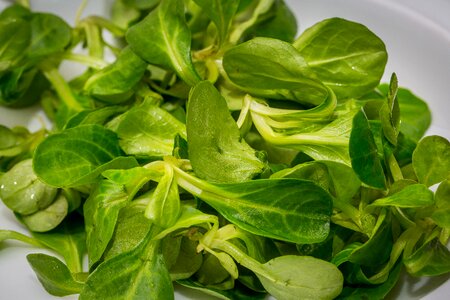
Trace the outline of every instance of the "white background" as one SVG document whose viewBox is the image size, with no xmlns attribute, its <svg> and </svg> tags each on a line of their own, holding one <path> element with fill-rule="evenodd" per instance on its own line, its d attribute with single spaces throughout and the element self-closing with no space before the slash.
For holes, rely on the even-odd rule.
<svg viewBox="0 0 450 300">
<path fill-rule="evenodd" d="M 339 16 L 363 23 L 381 37 L 386 44 L 389 55 L 389 59 L 384 80 L 388 79 L 393 71 L 397 73 L 400 85 L 408 87 L 430 104 L 434 119 L 429 135 L 436 133 L 450 138 L 450 125 L 448 119 L 450 111 L 450 0 L 299 0 L 287 0 L 288 4 L 295 9 L 299 21 L 300 31 L 325 18 Z M 26 254 L 41 251 L 12 242 L 8 242 L 0 246 L 0 299 L 26 300 L 31 299 L 56 299 L 43 290 L 25 259 Z M 415 299 L 424 297 L 428 300 L 447 299 L 450 294 L 450 283 L 439 286 L 446 278 L 418 281 L 407 277 L 393 296 L 397 299 Z M 32 6 L 38 11 L 56 11 L 70 22 L 73 21 L 79 1 L 61 0 L 31 0 Z M 30 125 L 34 128 L 39 123 L 35 108 L 18 111 L 0 108 L 0 123 L 10 126 L 15 125 Z M 27 232 L 14 219 L 13 215 L 0 202 L 0 228 Z M 107 14 L 107 8 L 104 1 L 90 0 L 86 13 Z M 177 299 L 207 299 L 210 297 L 190 293 L 178 288 Z M 0 8 L 4 7 L 8 1 L 0 0 Z M 68 74 L 71 70 L 66 67 L 63 73 Z M 77 299 L 71 296 L 67 299 Z"/>
</svg>

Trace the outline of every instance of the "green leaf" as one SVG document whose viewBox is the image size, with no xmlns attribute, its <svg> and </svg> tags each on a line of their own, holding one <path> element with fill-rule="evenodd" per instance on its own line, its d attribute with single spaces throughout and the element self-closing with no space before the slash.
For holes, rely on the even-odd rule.
<svg viewBox="0 0 450 300">
<path fill-rule="evenodd" d="M 370 286 L 355 286 L 357 287 L 349 286 L 345 286 L 342 292 L 337 299 L 355 300 L 364 299 L 385 299 L 388 295 L 391 290 L 395 287 L 401 277 L 402 263 L 398 263 L 391 271 L 387 280 L 382 284 Z"/>
<path fill-rule="evenodd" d="M 191 90 L 187 113 L 187 135 L 189 159 L 197 176 L 208 181 L 217 182 L 239 182 L 249 180 L 262 171 L 264 165 L 256 156 L 256 151 L 248 145 L 241 136 L 238 128 L 227 107 L 225 100 L 210 82 L 204 81 L 198 84 Z"/>
<path fill-rule="evenodd" d="M 43 254 L 27 254 L 27 259 L 42 285 L 49 294 L 56 296 L 61 296 L 59 297 L 80 293 L 83 287 L 83 283 L 76 281 L 65 264 L 55 257 Z"/>
<path fill-rule="evenodd" d="M 161 250 L 161 240 L 151 240 L 156 230 L 153 228 L 142 242 L 131 251 L 123 253 L 112 258 L 99 265 L 89 276 L 80 295 L 80 300 L 96 299 L 174 299 L 174 293 L 172 284 L 169 273 L 166 267 Z"/>
<path fill-rule="evenodd" d="M 212 185 L 191 176 L 179 170 L 176 170 L 178 184 L 186 190 L 203 200 L 213 207 L 223 216 L 238 227 L 254 234 L 295 243 L 312 243 L 324 241 L 329 232 L 329 219 L 331 214 L 332 204 L 331 196 L 324 190 L 312 182 L 293 179 L 264 179 L 231 184 L 220 184 Z"/>
<path fill-rule="evenodd" d="M 271 178 L 294 178 L 307 180 L 311 180 L 329 192 L 335 197 L 344 201 L 348 201 L 356 194 L 360 187 L 361 183 L 360 181 L 352 169 L 348 166 L 339 162 L 329 161 L 315 161 L 303 163 L 291 168 L 284 169 L 271 175 Z"/>
<path fill-rule="evenodd" d="M 143 76 L 147 66 L 147 64 L 128 47 L 123 49 L 115 62 L 102 69 L 89 78 L 84 85 L 84 90 L 86 91 L 92 96 L 110 104 L 122 103 L 130 98 L 134 93 L 133 89 Z"/>
<path fill-rule="evenodd" d="M 83 259 L 86 251 L 86 234 L 84 228 L 84 223 L 81 217 L 72 215 L 67 218 L 57 227 L 53 230 L 45 233 L 41 233 L 33 232 L 32 234 L 34 238 L 47 247 L 55 251 L 63 257 L 68 267 L 71 272 L 81 272 Z"/>
<path fill-rule="evenodd" d="M 165 172 L 154 191 L 153 190 L 149 198 L 149 202 L 144 214 L 154 224 L 163 228 L 167 228 L 173 225 L 177 220 L 180 214 L 180 197 L 177 183 L 174 177 L 173 170 L 170 166 L 166 165 Z"/>
<path fill-rule="evenodd" d="M 118 168 L 128 168 L 138 165 L 133 157 L 117 157 L 122 155 L 116 134 L 98 125 L 84 125 L 65 130 L 59 133 L 51 135 L 39 144 L 35 152 L 33 160 L 33 168 L 40 180 L 52 186 L 61 187 L 68 187 L 85 184 L 93 183 L 102 172 L 107 169 Z"/>
<path fill-rule="evenodd" d="M 133 51 L 148 63 L 160 66 L 167 69 L 175 71 L 187 84 L 192 85 L 196 84 L 200 79 L 193 65 L 191 58 L 191 35 L 185 20 L 184 3 L 182 0 L 162 0 L 158 7 L 149 13 L 142 21 L 131 27 L 127 32 L 126 39 Z"/>
<path fill-rule="evenodd" d="M 432 116 L 427 103 L 414 94 L 410 90 L 400 87 L 398 88 L 397 95 L 397 99 L 400 111 L 400 131 L 409 138 L 416 142 L 420 140 L 426 132 L 430 125 Z M 384 95 L 387 95 L 390 86 L 386 84 L 382 84 L 377 88 L 382 91 Z"/>
<path fill-rule="evenodd" d="M 40 98 L 42 94 L 48 87 L 49 83 L 42 73 L 42 72 L 35 68 L 27 69 L 24 67 L 20 67 L 12 70 L 3 75 L 0 82 L 0 104 L 9 107 L 24 107 L 29 106 L 37 102 Z"/>
<path fill-rule="evenodd" d="M 275 0 L 247 1 L 241 0 L 239 4 L 238 11 L 238 16 L 244 16 L 244 20 L 240 22 L 233 26 L 232 31 L 229 39 L 232 44 L 236 44 L 241 41 L 244 37 L 245 33 L 253 27 L 264 21 L 266 17 L 271 16 L 272 10 Z"/>
<path fill-rule="evenodd" d="M 24 20 L 15 18 L 13 19 L 0 20 L 0 45 L 2 45 L 0 48 L 0 74 L 16 65 L 24 55 L 29 45 L 31 38 L 31 30 L 30 23 Z"/>
<path fill-rule="evenodd" d="M 322 82 L 318 80 L 305 60 L 291 44 L 277 39 L 258 37 L 231 48 L 223 54 L 223 66 L 230 80 L 240 88 L 249 93 L 258 96 L 275 99 L 287 99 L 311 105 L 318 105 L 324 101 L 328 96 L 328 92 Z"/>
<path fill-rule="evenodd" d="M 393 73 L 391 79 L 388 93 L 387 98 L 387 102 L 381 107 L 380 112 L 380 117 L 383 133 L 386 138 L 392 145 L 396 146 L 398 138 L 400 123 L 400 111 L 399 104 L 397 99 L 398 87 L 398 81 L 395 73 Z"/>
<path fill-rule="evenodd" d="M 378 85 L 383 74 L 387 60 L 387 55 L 385 46 L 382 40 L 372 32 L 364 25 L 339 18 L 331 18 L 322 21 L 305 30 L 303 34 L 294 42 L 294 46 L 304 58 L 310 69 L 313 70 L 319 80 L 332 89 L 340 99 L 347 98 L 356 98 L 369 92 Z"/>
<path fill-rule="evenodd" d="M 127 1 L 120 0 L 112 2 L 111 13 L 111 18 L 112 22 L 122 28 L 128 28 L 131 24 L 136 22 L 140 16 L 140 12 L 137 8 L 130 6 L 126 3 Z"/>
<path fill-rule="evenodd" d="M 119 211 L 115 227 L 114 232 L 102 257 L 103 260 L 106 261 L 122 253 L 128 252 L 135 248 L 139 243 L 143 241 L 145 237 L 152 225 L 149 219 L 144 216 L 145 209 L 148 203 L 147 199 L 138 198 L 129 203 Z M 95 243 L 95 240 L 91 241 Z"/>
<path fill-rule="evenodd" d="M 150 170 L 141 167 L 137 167 L 126 170 L 110 170 L 104 173 L 104 176 L 108 178 L 99 182 L 86 201 L 83 208 L 87 238 L 86 242 L 89 256 L 89 265 L 93 266 L 102 256 L 115 233 L 121 210 L 125 208 L 132 199 L 139 189 L 156 174 Z"/>
<path fill-rule="evenodd" d="M 379 216 L 376 224 L 368 241 L 363 244 L 352 251 L 349 257 L 349 261 L 358 265 L 369 266 L 376 266 L 385 263 L 389 258 L 393 246 L 392 225 L 392 218 L 390 214 L 382 211 Z"/>
<path fill-rule="evenodd" d="M 121 147 L 127 154 L 132 155 L 146 157 L 171 155 L 173 149 L 175 137 L 178 133 L 181 137 L 186 138 L 186 129 L 184 124 L 179 121 L 168 112 L 148 101 L 132 108 L 125 113 L 119 116 L 108 124 L 108 128 L 116 132 L 119 138 L 119 143 Z"/>
<path fill-rule="evenodd" d="M 418 144 L 416 149 L 414 150 L 412 158 L 413 162 L 413 167 L 419 181 L 427 186 L 431 186 L 444 180 L 450 175 L 450 143 L 446 138 L 439 136 L 429 136 L 422 139 Z"/>
<path fill-rule="evenodd" d="M 47 56 L 62 51 L 70 43 L 72 31 L 69 25 L 62 19 L 56 15 L 45 13 L 33 13 L 32 15 L 30 24 L 31 28 L 31 43 L 28 52 L 28 56 L 32 58 L 38 58 L 36 57 Z"/>
<path fill-rule="evenodd" d="M 186 205 L 181 205 L 181 211 L 180 215 L 175 224 L 168 228 L 161 231 L 154 239 L 161 239 L 168 235 L 169 233 L 174 232 L 180 229 L 184 229 L 189 228 L 193 226 L 204 227 L 202 228 L 210 229 L 212 225 L 210 224 L 218 224 L 218 219 L 216 215 L 212 215 L 204 213 L 201 211 L 190 206 L 185 204 Z"/>
<path fill-rule="evenodd" d="M 198 244 L 197 242 L 193 241 L 186 237 L 182 237 L 181 242 L 180 249 L 176 260 L 172 267 L 169 270 L 172 281 L 176 280 L 187 279 L 191 277 L 201 266 L 203 262 L 203 255 L 200 253 L 198 253 L 196 248 Z"/>
<path fill-rule="evenodd" d="M 57 189 L 49 186 L 40 181 L 32 170 L 32 159 L 27 159 L 17 163 L 7 172 L 0 179 L 0 197 L 5 205 L 14 212 L 26 215 L 29 215 L 37 212 L 47 207 L 54 201 L 57 194 Z"/>
<path fill-rule="evenodd" d="M 195 3 L 202 8 L 203 12 L 210 18 L 215 25 L 217 29 L 219 39 L 218 44 L 221 45 L 225 42 L 235 14 L 237 10 L 239 4 L 239 0 L 215 0 L 211 1 L 205 0 L 194 0 Z"/>
<path fill-rule="evenodd" d="M 294 14 L 286 4 L 284 0 L 275 0 L 268 12 L 263 16 L 261 16 L 261 20 L 248 29 L 245 33 L 243 38 L 247 40 L 254 37 L 267 37 L 274 38 L 291 43 L 293 42 L 297 34 L 298 26 L 296 18 Z"/>
<path fill-rule="evenodd" d="M 431 217 L 439 226 L 450 230 L 450 179 L 447 179 L 440 184 L 435 193 L 436 209 L 433 213 Z"/>
<path fill-rule="evenodd" d="M 29 215 L 24 215 L 20 216 L 21 221 L 32 231 L 39 232 L 43 232 L 51 230 L 58 226 L 64 219 L 68 215 L 69 206 L 68 202 L 64 195 L 60 194 L 54 201 L 54 202 L 45 208 L 34 213 Z"/>
<path fill-rule="evenodd" d="M 408 273 L 414 276 L 435 276 L 445 274 L 450 272 L 450 252 L 448 248 L 440 242 L 437 237 L 421 246 L 419 249 L 409 256 L 403 258 L 403 262 L 405 266 Z"/>
<path fill-rule="evenodd" d="M 219 299 L 232 300 L 246 300 L 265 299 L 267 295 L 264 293 L 259 293 L 251 290 L 241 284 L 240 285 L 237 281 L 233 289 L 226 289 L 226 290 L 209 286 L 202 285 L 201 283 L 197 282 L 190 278 L 191 279 L 177 280 L 177 283 L 185 287 L 196 290 L 200 291 L 208 295 L 216 297 Z"/>
<path fill-rule="evenodd" d="M 124 106 L 106 106 L 100 108 L 84 110 L 76 114 L 70 118 L 64 126 L 64 129 L 67 129 L 82 125 L 94 124 L 103 125 L 108 121 L 114 116 L 123 113 L 128 109 Z"/>
<path fill-rule="evenodd" d="M 258 274 L 257 275 L 263 285 L 270 294 L 278 299 L 333 299 L 339 295 L 343 286 L 343 276 L 336 266 L 328 262 L 308 256 L 301 256 L 288 255 L 277 257 L 263 265 L 274 278 L 272 280 Z"/>
<path fill-rule="evenodd" d="M 126 204 L 130 201 L 129 196 L 124 190 L 123 185 L 114 183 L 107 180 L 103 180 L 98 185 L 94 191 L 90 195 L 84 205 L 84 213 L 87 238 L 86 243 L 89 256 L 89 265 L 91 266 L 100 259 L 108 244 L 113 234 L 119 213 L 120 209 L 126 206 Z"/>
<path fill-rule="evenodd" d="M 275 146 L 279 146 L 297 150 L 302 152 L 315 160 L 329 160 L 344 163 L 350 166 L 350 160 L 348 150 L 349 139 L 352 128 L 352 123 L 353 117 L 357 110 L 353 107 L 339 106 L 333 108 L 337 101 L 333 92 L 329 90 L 329 98 L 325 102 L 318 106 L 308 110 L 292 110 L 292 114 L 278 113 L 285 110 L 276 109 L 272 112 L 259 109 L 253 110 L 254 104 L 252 102 L 252 109 L 251 114 L 253 123 L 264 140 Z M 335 116 L 332 115 L 335 109 Z"/>
<path fill-rule="evenodd" d="M 421 184 L 413 184 L 405 187 L 400 191 L 386 197 L 375 200 L 374 202 L 369 205 L 374 206 L 391 206 L 403 208 L 415 208 L 426 207 L 434 204 L 434 196 L 432 191 L 428 189 L 425 185 Z"/>
<path fill-rule="evenodd" d="M 376 144 L 367 119 L 363 111 L 361 110 L 354 116 L 353 123 L 353 128 L 350 136 L 349 149 L 352 167 L 362 182 L 372 187 L 379 189 L 385 189 L 386 185 L 386 180 L 380 158 L 379 158 Z"/>
</svg>

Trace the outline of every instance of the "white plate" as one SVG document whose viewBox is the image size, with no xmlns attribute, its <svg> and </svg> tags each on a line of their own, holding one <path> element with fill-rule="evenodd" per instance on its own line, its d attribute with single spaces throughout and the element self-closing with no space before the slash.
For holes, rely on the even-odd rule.
<svg viewBox="0 0 450 300">
<path fill-rule="evenodd" d="M 448 16 L 450 12 L 450 2 L 446 0 L 335 0 L 286 0 L 298 16 L 300 31 L 325 18 L 338 16 L 363 23 L 383 39 L 387 47 L 389 58 L 384 79 L 386 81 L 394 70 L 397 74 L 401 85 L 410 88 L 415 93 L 427 101 L 433 113 L 433 122 L 429 134 L 438 134 L 450 138 L 450 125 L 448 118 L 450 111 L 450 31 L 450 22 Z M 4 246 L 0 246 L 0 299 L 37 299 L 58 299 L 46 293 L 36 278 L 25 257 L 29 253 L 42 251 L 11 242 Z M 450 294 L 450 281 L 444 282 L 449 276 L 417 281 L 406 277 L 393 296 L 398 299 L 417 299 L 423 297 L 428 300 L 447 299 Z M 39 117 L 36 115 L 37 109 L 33 108 L 18 111 L 0 108 L 0 123 L 8 126 L 19 125 L 37 126 Z M 47 0 L 32 1 L 32 5 L 38 10 L 53 11 L 73 21 L 79 1 Z M 16 222 L 12 213 L 0 202 L 0 228 L 16 230 L 26 233 L 25 229 Z M 85 13 L 107 14 L 105 1 L 90 1 Z M 177 299 L 209 299 L 210 297 L 188 292 L 183 289 L 177 289 Z M 6 5 L 7 1 L 0 0 L 0 10 Z M 64 74 L 70 74 L 71 70 L 65 69 Z M 65 299 L 77 299 L 74 295 Z M 8 247 L 13 243 L 15 247 Z"/>
</svg>

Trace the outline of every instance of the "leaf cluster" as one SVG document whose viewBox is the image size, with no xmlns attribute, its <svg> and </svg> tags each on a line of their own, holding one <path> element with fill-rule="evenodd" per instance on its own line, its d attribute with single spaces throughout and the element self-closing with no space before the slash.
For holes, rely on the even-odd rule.
<svg viewBox="0 0 450 300">
<path fill-rule="evenodd" d="M 0 105 L 23 106 L 38 101 L 54 126 L 31 134 L 27 129 L 0 127 L 0 199 L 30 231 L 30 235 L 0 229 L 0 243 L 10 238 L 53 251 L 59 258 L 44 254 L 30 254 L 27 259 L 45 289 L 54 296 L 78 294 L 81 299 L 174 299 L 174 282 L 224 299 L 263 299 L 268 293 L 279 299 L 384 298 L 397 283 L 402 269 L 414 276 L 435 276 L 450 273 L 450 252 L 446 246 L 450 235 L 450 143 L 440 136 L 424 136 L 432 119 L 426 103 L 407 89 L 400 87 L 394 73 L 389 84 L 380 83 L 388 57 L 383 41 L 362 24 L 339 18 L 324 19 L 297 36 L 297 22 L 283 0 L 160 0 L 116 0 L 113 5 L 111 20 L 95 16 L 78 19 L 72 27 L 53 14 L 31 12 L 26 6 L 12 5 L 0 15 Z M 74 61 L 86 65 L 85 71 L 68 81 L 58 71 L 61 62 Z M 103 39 L 104 31 L 113 34 L 114 42 Z M 85 253 L 88 259 L 88 269 L 82 269 Z M 106 52 L 114 53 L 112 61 L 106 59 Z"/>
</svg>

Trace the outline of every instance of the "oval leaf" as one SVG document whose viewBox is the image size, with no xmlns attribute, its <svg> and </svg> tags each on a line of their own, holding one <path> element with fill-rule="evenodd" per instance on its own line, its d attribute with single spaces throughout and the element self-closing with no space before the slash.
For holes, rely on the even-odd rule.
<svg viewBox="0 0 450 300">
<path fill-rule="evenodd" d="M 422 139 L 418 144 L 416 149 L 414 150 L 412 158 L 413 162 L 413 167 L 419 181 L 427 186 L 431 186 L 444 180 L 450 175 L 450 142 L 442 136 L 429 136 Z"/>
<path fill-rule="evenodd" d="M 350 137 L 349 146 L 349 151 L 352 167 L 362 182 L 372 187 L 379 189 L 384 189 L 386 185 L 386 180 L 380 158 L 378 157 L 377 147 L 366 116 L 361 109 L 354 117 L 353 122 L 353 126 Z"/>
<path fill-rule="evenodd" d="M 295 47 L 304 58 L 317 77 L 333 90 L 339 98 L 345 98 L 358 97 L 368 93 L 378 85 L 383 74 L 387 60 L 387 53 L 383 41 L 372 32 L 364 25 L 339 18 L 331 18 L 320 22 L 307 29 L 294 43 Z"/>
<path fill-rule="evenodd" d="M 333 264 L 313 257 L 303 256 L 286 255 L 275 258 L 263 265 L 278 280 L 274 281 L 257 274 L 258 277 L 265 288 L 271 295 L 278 299 L 294 300 L 295 299 L 333 299 L 339 295 L 343 286 L 343 276 L 337 267 Z"/>
<path fill-rule="evenodd" d="M 68 187 L 76 185 L 86 184 L 94 182 L 102 171 L 111 168 L 124 168 L 136 166 L 136 162 L 134 158 L 116 158 L 122 154 L 118 143 L 118 139 L 115 133 L 98 125 L 85 125 L 72 128 L 50 136 L 43 141 L 36 149 L 33 160 L 33 168 L 38 177 L 44 182 L 52 186 L 61 187 Z"/>
<path fill-rule="evenodd" d="M 149 63 L 157 65 L 175 71 L 188 85 L 193 85 L 200 80 L 191 60 L 191 34 L 185 20 L 185 14 L 184 1 L 180 0 L 162 0 L 159 6 L 140 22 L 132 27 L 127 31 L 126 39 L 133 51 Z"/>
<path fill-rule="evenodd" d="M 212 84 L 206 80 L 194 86 L 190 94 L 187 115 L 187 136 L 189 157 L 196 175 L 211 182 L 239 182 L 249 180 L 262 171 L 264 165 L 256 156 L 256 151 L 247 144 L 240 134 L 239 129 L 229 111 L 225 100 Z"/>
</svg>

